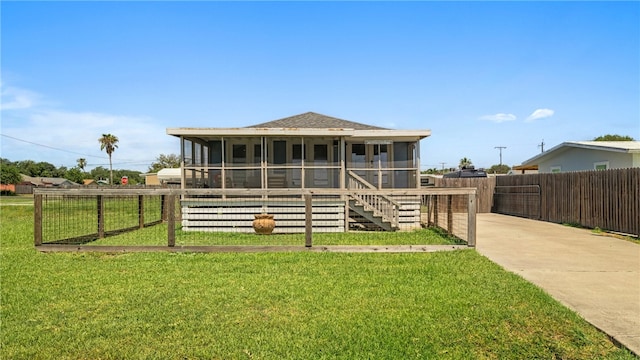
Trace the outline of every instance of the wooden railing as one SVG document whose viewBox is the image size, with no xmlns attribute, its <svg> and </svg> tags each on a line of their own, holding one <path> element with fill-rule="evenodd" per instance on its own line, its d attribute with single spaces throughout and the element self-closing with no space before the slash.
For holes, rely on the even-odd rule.
<svg viewBox="0 0 640 360">
<path fill-rule="evenodd" d="M 385 195 L 372 193 L 363 192 L 362 190 L 377 190 L 376 187 L 371 184 L 356 174 L 352 170 L 348 170 L 348 189 L 358 191 L 358 193 L 350 193 L 351 197 L 362 205 L 367 211 L 371 211 L 376 216 L 381 217 L 383 221 L 390 223 L 392 227 L 397 228 L 399 227 L 399 204 L 391 198 Z"/>
</svg>

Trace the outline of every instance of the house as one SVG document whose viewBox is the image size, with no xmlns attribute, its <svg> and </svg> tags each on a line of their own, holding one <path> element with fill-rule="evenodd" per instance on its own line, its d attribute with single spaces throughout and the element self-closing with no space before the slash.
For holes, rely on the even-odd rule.
<svg viewBox="0 0 640 360">
<path fill-rule="evenodd" d="M 640 167 L 640 141 L 569 141 L 556 146 L 546 151 L 523 162 L 519 167 L 526 168 L 536 166 L 540 173 L 547 173 L 610 169 Z"/>
<path fill-rule="evenodd" d="M 157 178 L 159 183 L 165 185 L 176 185 L 174 184 L 181 185 L 181 168 L 165 168 L 160 170 L 157 174 Z"/>
<path fill-rule="evenodd" d="M 538 173 L 538 165 L 517 165 L 512 167 L 512 168 L 508 173 L 508 175 L 521 174 L 531 174 Z"/>
<path fill-rule="evenodd" d="M 36 187 L 66 187 L 77 186 L 80 185 L 76 183 L 64 178 L 48 177 L 33 177 L 22 174 L 22 184 L 35 186 Z"/>
<path fill-rule="evenodd" d="M 241 128 L 167 128 L 167 134 L 181 138 L 181 188 L 258 189 L 352 189 L 356 188 L 377 189 L 414 189 L 420 187 L 420 140 L 431 135 L 430 130 L 394 130 L 345 120 L 312 112 Z M 188 201 L 183 201 L 183 216 L 190 206 Z M 190 222 L 183 222 L 183 229 L 189 229 Z M 344 228 L 346 220 L 342 219 L 341 225 L 333 228 Z M 341 207 L 356 208 L 345 203 Z M 414 221 L 409 227 L 416 227 Z"/>
<path fill-rule="evenodd" d="M 155 173 L 145 173 L 140 175 L 143 176 L 145 180 L 145 185 L 148 186 L 159 186 L 160 184 L 160 182 L 158 178 L 158 174 L 154 172 Z"/>
</svg>

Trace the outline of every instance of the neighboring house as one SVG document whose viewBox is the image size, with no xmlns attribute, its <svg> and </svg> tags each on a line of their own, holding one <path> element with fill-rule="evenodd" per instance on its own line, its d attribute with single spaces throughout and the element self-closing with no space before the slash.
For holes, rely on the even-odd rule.
<svg viewBox="0 0 640 360">
<path fill-rule="evenodd" d="M 518 166 L 513 166 L 511 170 L 508 173 L 508 175 L 519 174 L 531 174 L 538 173 L 538 165 L 516 165 Z"/>
<path fill-rule="evenodd" d="M 167 185 L 180 186 L 181 182 L 181 168 L 166 168 L 160 170 L 156 173 L 146 173 L 141 175 L 145 177 L 145 185 L 150 186 L 165 186 Z"/>
<path fill-rule="evenodd" d="M 80 185 L 76 183 L 64 178 L 46 177 L 33 177 L 25 175 L 21 175 L 23 180 L 21 184 L 29 184 L 36 187 L 64 187 L 77 186 Z"/>
<path fill-rule="evenodd" d="M 565 142 L 529 159 L 522 163 L 521 167 L 537 166 L 539 173 L 546 173 L 610 169 L 640 167 L 640 141 L 572 141 Z"/>
<path fill-rule="evenodd" d="M 311 189 L 318 188 L 349 189 L 355 186 L 378 189 L 403 189 L 420 187 L 420 140 L 431 135 L 430 130 L 394 130 L 345 120 L 311 112 L 242 128 L 167 128 L 167 134 L 180 138 L 182 166 L 180 175 L 182 188 L 200 188 Z"/>
<path fill-rule="evenodd" d="M 160 184 L 167 185 L 181 185 L 181 172 L 182 174 L 181 168 L 165 168 L 160 170 L 157 174 L 157 178 Z"/>
<path fill-rule="evenodd" d="M 143 176 L 145 180 L 145 185 L 148 186 L 156 186 L 160 185 L 160 181 L 158 179 L 158 174 L 156 173 L 145 173 L 140 175 Z"/>
<path fill-rule="evenodd" d="M 14 184 L 0 184 L 0 191 L 6 191 L 15 193 L 16 191 L 16 185 Z"/>
</svg>

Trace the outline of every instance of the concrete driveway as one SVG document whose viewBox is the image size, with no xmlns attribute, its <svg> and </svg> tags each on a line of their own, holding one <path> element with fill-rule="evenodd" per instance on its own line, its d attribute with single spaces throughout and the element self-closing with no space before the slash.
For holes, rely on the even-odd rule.
<svg viewBox="0 0 640 360">
<path fill-rule="evenodd" d="M 540 287 L 557 300 L 578 313 L 589 322 L 635 353 L 640 356 L 640 245 L 609 236 L 595 234 L 591 231 L 550 223 L 497 214 L 477 214 L 477 251 L 507 270 L 517 274 Z"/>
</svg>

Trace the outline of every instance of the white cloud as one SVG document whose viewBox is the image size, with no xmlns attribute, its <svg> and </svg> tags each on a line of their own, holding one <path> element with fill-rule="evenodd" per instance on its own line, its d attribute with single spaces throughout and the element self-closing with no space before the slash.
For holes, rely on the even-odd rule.
<svg viewBox="0 0 640 360">
<path fill-rule="evenodd" d="M 0 103 L 0 110 L 6 110 L 25 109 L 33 107 L 37 102 L 39 95 L 31 91 L 14 87 L 8 87 L 3 84 L 0 84 L 0 96 L 1 94 Z"/>
<path fill-rule="evenodd" d="M 480 117 L 479 120 L 484 120 L 499 123 L 516 120 L 517 118 L 516 116 L 512 114 L 498 113 L 499 114 L 489 115 L 485 115 Z"/>
<path fill-rule="evenodd" d="M 76 112 L 61 110 L 23 108 L 3 115 L 2 124 L 2 134 L 12 137 L 2 137 L 2 157 L 12 161 L 25 160 L 44 161 L 60 166 L 74 167 L 78 158 L 85 157 L 91 168 L 98 166 L 108 167 L 107 155 L 100 148 L 98 139 L 102 134 L 111 133 L 119 138 L 118 147 L 113 154 L 114 168 L 146 171 L 150 164 L 162 153 L 180 153 L 179 140 L 166 134 L 166 127 L 152 118 L 141 116 L 129 116 L 87 112 Z"/>
<path fill-rule="evenodd" d="M 554 115 L 554 110 L 550 109 L 542 108 L 544 109 L 536 109 L 532 114 L 527 117 L 526 121 L 529 122 L 550 117 Z"/>
</svg>

